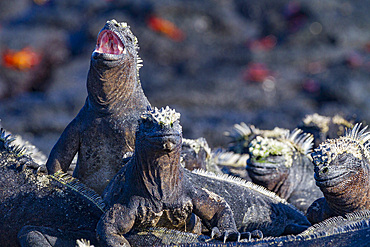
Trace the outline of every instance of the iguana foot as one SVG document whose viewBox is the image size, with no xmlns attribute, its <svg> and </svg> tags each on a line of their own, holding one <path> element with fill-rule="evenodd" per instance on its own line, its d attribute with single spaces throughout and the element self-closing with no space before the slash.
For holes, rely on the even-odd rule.
<svg viewBox="0 0 370 247">
<path fill-rule="evenodd" d="M 20 158 L 19 163 L 21 167 L 20 169 L 23 171 L 27 168 L 30 168 L 34 170 L 36 174 L 37 173 L 47 173 L 47 170 L 45 166 L 37 164 L 37 163 L 26 158 Z"/>
<path fill-rule="evenodd" d="M 211 238 L 214 239 L 223 240 L 224 244 L 227 241 L 234 241 L 239 242 L 240 240 L 241 235 L 239 232 L 232 229 L 226 229 L 222 232 L 220 231 L 218 227 L 214 227 L 213 229 L 212 227 Z"/>
</svg>

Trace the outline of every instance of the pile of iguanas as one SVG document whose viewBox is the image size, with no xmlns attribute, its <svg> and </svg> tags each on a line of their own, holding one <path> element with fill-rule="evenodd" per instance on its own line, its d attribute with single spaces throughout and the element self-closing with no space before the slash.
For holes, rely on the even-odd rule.
<svg viewBox="0 0 370 247">
<path fill-rule="evenodd" d="M 364 246 L 370 241 L 369 164 L 370 153 L 369 146 L 370 133 L 356 125 L 343 136 L 335 139 L 326 139 L 312 152 L 314 137 L 299 130 L 290 131 L 281 129 L 266 132 L 244 124 L 238 125 L 228 135 L 234 139 L 228 151 L 228 156 L 212 153 L 205 139 L 183 140 L 179 113 L 169 108 L 152 108 L 142 90 L 138 76 L 141 61 L 137 54 L 138 48 L 137 40 L 126 24 L 113 20 L 107 22 L 98 35 L 96 48 L 93 52 L 87 81 L 88 95 L 85 104 L 77 116 L 66 128 L 51 152 L 45 165 L 36 163 L 30 150 L 39 151 L 31 145 L 16 145 L 13 137 L 1 129 L 0 136 L 0 246 L 86 246 L 86 242 L 95 246 L 158 246 L 165 245 L 188 246 L 234 246 L 235 242 L 242 246 L 317 246 L 321 245 L 334 246 Z M 216 163 L 228 164 L 235 163 L 242 164 L 252 182 L 239 177 L 222 174 Z M 67 172 L 76 153 L 77 163 L 72 177 Z M 206 170 L 192 170 L 199 167 Z"/>
</svg>

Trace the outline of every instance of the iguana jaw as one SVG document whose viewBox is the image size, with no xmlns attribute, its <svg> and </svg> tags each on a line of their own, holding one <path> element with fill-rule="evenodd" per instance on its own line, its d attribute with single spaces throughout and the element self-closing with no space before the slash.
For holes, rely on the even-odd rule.
<svg viewBox="0 0 370 247">
<path fill-rule="evenodd" d="M 124 44 L 124 40 L 119 36 L 121 36 L 118 32 L 111 28 L 106 30 L 107 24 L 100 32 L 98 35 L 96 47 L 92 54 L 92 59 L 97 61 L 108 62 L 113 62 L 120 61 L 124 58 L 127 53 L 126 47 Z"/>
<path fill-rule="evenodd" d="M 115 19 L 108 21 L 99 33 L 97 37 L 97 41 L 95 49 L 92 54 L 92 58 L 98 65 L 102 65 L 110 67 L 114 67 L 121 64 L 126 61 L 133 61 L 137 56 L 136 43 L 137 41 L 135 36 L 131 32 L 129 27 L 125 22 L 119 23 Z"/>
<path fill-rule="evenodd" d="M 321 176 L 322 171 L 319 171 L 315 172 L 314 176 L 316 181 L 316 185 L 321 188 L 327 188 L 339 185 L 341 183 L 345 183 L 345 181 L 348 181 L 354 174 L 348 171 L 342 172 L 344 171 L 338 170 L 334 171 L 332 171 L 330 175 L 326 176 L 325 177 Z"/>
<path fill-rule="evenodd" d="M 99 33 L 96 46 L 94 53 L 103 53 L 108 58 L 112 57 L 113 58 L 119 57 L 119 55 L 126 54 L 126 49 L 123 43 L 116 33 L 114 31 L 108 30 L 103 30 Z"/>
</svg>

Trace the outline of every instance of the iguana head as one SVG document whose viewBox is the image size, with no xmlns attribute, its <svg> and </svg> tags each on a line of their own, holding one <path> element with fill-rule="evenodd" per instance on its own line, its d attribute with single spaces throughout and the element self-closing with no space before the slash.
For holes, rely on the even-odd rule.
<svg viewBox="0 0 370 247">
<path fill-rule="evenodd" d="M 367 126 L 361 129 L 361 124 L 356 124 L 353 129 L 346 131 L 345 135 L 336 139 L 328 139 L 317 147 L 312 154 L 313 162 L 315 166 L 315 177 L 316 183 L 324 193 L 329 205 L 334 205 L 339 211 L 346 206 L 356 207 L 358 201 L 363 199 L 368 192 L 369 188 L 369 180 L 370 170 L 369 163 L 370 153 L 369 148 L 370 132 L 366 132 Z"/>
<path fill-rule="evenodd" d="M 171 109 L 167 106 L 166 108 L 160 108 L 162 109 L 155 108 L 146 112 L 142 114 L 138 129 L 136 133 L 136 146 L 139 145 L 140 149 L 146 152 L 169 152 L 177 148 L 181 147 L 182 141 L 182 128 L 179 121 L 180 114 L 175 111 Z"/>
<path fill-rule="evenodd" d="M 289 131 L 289 130 L 276 127 L 272 130 L 262 130 L 257 128 L 253 125 L 248 125 L 243 122 L 239 124 L 235 124 L 231 130 L 224 133 L 226 137 L 227 136 L 231 138 L 229 146 L 229 150 L 236 153 L 247 153 L 248 151 L 250 141 L 254 139 L 257 136 L 269 137 L 274 138 L 285 136 Z"/>
<path fill-rule="evenodd" d="M 290 173 L 290 169 L 298 160 L 298 155 L 306 155 L 310 150 L 312 146 L 313 138 L 311 135 L 304 133 L 299 129 L 295 129 L 292 133 L 287 132 L 285 136 L 277 138 L 271 138 L 259 136 L 252 140 L 249 146 L 249 151 L 250 157 L 247 163 L 247 167 L 248 173 L 252 180 L 254 182 L 265 187 L 270 190 L 274 191 L 279 194 L 280 187 Z"/>
<path fill-rule="evenodd" d="M 126 102 L 140 85 L 138 72 L 142 61 L 138 55 L 138 42 L 126 22 L 118 23 L 115 19 L 108 21 L 98 34 L 96 46 L 91 57 L 91 63 L 87 82 L 87 86 L 90 103 L 98 108 L 109 109 L 116 111 L 123 107 L 127 108 L 134 107 L 127 104 Z"/>
<path fill-rule="evenodd" d="M 101 66 L 114 67 L 121 64 L 129 62 L 132 64 L 136 64 L 138 53 L 138 42 L 136 38 L 131 31 L 129 26 L 124 22 L 118 23 L 115 19 L 107 21 L 104 27 L 102 28 L 97 37 L 97 41 L 95 49 L 92 54 L 92 58 L 96 65 Z"/>
<path fill-rule="evenodd" d="M 370 140 L 370 132 L 365 132 L 367 126 L 360 130 L 362 124 L 356 124 L 354 128 L 347 131 L 345 135 L 336 139 L 329 139 L 321 144 L 314 151 L 311 155 L 315 166 L 315 178 L 319 187 L 329 187 L 336 186 L 340 184 L 344 184 L 348 182 L 355 176 L 364 169 L 368 170 L 368 161 L 370 157 L 369 145 L 368 141 Z"/>
</svg>

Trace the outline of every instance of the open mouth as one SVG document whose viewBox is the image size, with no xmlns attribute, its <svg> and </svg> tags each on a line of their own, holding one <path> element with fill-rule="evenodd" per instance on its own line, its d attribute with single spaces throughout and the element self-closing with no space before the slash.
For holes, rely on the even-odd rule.
<svg viewBox="0 0 370 247">
<path fill-rule="evenodd" d="M 108 30 L 104 30 L 99 34 L 96 47 L 95 52 L 116 55 L 126 54 L 126 51 L 125 47 L 119 37 L 112 31 Z"/>
</svg>

